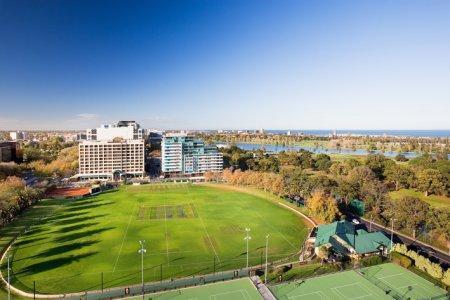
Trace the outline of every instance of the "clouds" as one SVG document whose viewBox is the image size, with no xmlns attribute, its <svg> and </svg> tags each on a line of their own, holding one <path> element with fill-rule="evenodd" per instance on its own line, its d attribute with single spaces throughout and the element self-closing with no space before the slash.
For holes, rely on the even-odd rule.
<svg viewBox="0 0 450 300">
<path fill-rule="evenodd" d="M 88 113 L 82 113 L 80 114 L 76 114 L 74 120 L 81 121 L 87 121 L 98 120 L 99 116 L 98 114 Z"/>
</svg>

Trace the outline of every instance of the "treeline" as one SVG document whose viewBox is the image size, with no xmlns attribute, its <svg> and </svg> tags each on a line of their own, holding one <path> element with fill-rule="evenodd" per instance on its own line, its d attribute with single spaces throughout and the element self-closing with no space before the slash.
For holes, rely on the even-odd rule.
<svg viewBox="0 0 450 300">
<path fill-rule="evenodd" d="M 35 171 L 36 175 L 41 177 L 56 176 L 62 177 L 74 175 L 77 172 L 79 163 L 78 158 L 78 146 L 73 146 L 68 148 L 62 149 L 58 154 L 56 158 L 48 162 L 45 160 L 38 160 L 32 161 L 28 163 L 28 167 Z"/>
<path fill-rule="evenodd" d="M 17 216 L 26 209 L 28 208 L 42 198 L 43 194 L 42 190 L 28 187 L 25 185 L 24 181 L 17 177 L 11 176 L 4 180 L 0 181 L 0 227 L 2 227 L 9 223 Z"/>
<path fill-rule="evenodd" d="M 350 211 L 349 202 L 357 198 L 365 203 L 365 216 L 385 225 L 389 225 L 392 219 L 396 219 L 393 227 L 410 235 L 424 236 L 443 247 L 450 240 L 450 211 L 446 209 L 438 209 L 417 198 L 408 197 L 398 200 L 390 199 L 388 192 L 402 188 L 413 188 L 427 195 L 433 194 L 449 196 L 450 162 L 446 160 L 438 160 L 428 154 L 405 163 L 400 164 L 381 155 L 369 155 L 361 160 L 349 159 L 335 162 L 325 154 L 315 155 L 307 151 L 293 152 L 282 152 L 276 155 L 265 154 L 261 151 L 248 152 L 235 147 L 223 150 L 225 164 L 230 169 L 223 172 L 223 179 L 231 184 L 248 185 L 254 186 L 281 196 L 303 199 L 316 218 L 329 222 Z"/>
</svg>

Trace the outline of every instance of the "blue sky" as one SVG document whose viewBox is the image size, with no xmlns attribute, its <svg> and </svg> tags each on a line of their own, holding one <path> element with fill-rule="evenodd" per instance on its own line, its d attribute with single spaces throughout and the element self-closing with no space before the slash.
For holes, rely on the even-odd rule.
<svg viewBox="0 0 450 300">
<path fill-rule="evenodd" d="M 121 119 L 135 119 L 147 127 L 169 129 L 269 128 L 274 129 L 450 129 L 450 1 L 236 1 L 40 1 L 0 0 L 0 129 L 82 129 Z"/>
</svg>

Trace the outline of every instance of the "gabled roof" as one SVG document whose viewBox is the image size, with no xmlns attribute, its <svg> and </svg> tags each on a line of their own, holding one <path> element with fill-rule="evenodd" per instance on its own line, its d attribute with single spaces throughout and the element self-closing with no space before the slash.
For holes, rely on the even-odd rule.
<svg viewBox="0 0 450 300">
<path fill-rule="evenodd" d="M 319 225 L 318 228 L 316 236 L 315 247 L 318 247 L 325 244 L 329 243 L 330 239 L 330 237 L 336 234 L 343 235 L 348 234 L 346 233 L 354 234 L 355 230 L 354 225 L 351 223 L 345 220 L 341 221 L 338 221 L 328 224 Z"/>
<path fill-rule="evenodd" d="M 355 238 L 355 243 L 353 246 L 358 254 L 362 254 L 376 252 L 380 250 L 380 247 L 386 248 L 390 248 L 390 240 L 382 232 L 376 231 L 378 232 L 373 232 L 361 235 L 357 235 Z"/>
<path fill-rule="evenodd" d="M 370 232 L 370 233 L 363 229 L 355 230 L 355 226 L 351 222 L 345 221 L 339 221 L 329 224 L 325 224 L 318 227 L 315 244 L 315 247 L 319 247 L 326 244 L 331 244 L 335 251 L 344 254 L 348 254 L 350 246 L 359 254 L 365 254 L 379 251 L 381 247 L 390 247 L 390 240 L 381 232 Z"/>
</svg>

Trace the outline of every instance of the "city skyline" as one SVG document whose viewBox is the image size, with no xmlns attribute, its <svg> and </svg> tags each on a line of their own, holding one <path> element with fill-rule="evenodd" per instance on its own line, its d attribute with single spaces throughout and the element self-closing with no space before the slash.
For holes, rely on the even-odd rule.
<svg viewBox="0 0 450 300">
<path fill-rule="evenodd" d="M 102 1 L 62 2 L 2 1 L 0 5 L 0 88 L 0 130 L 65 129 L 81 130 L 124 119 L 136 120 L 147 128 L 170 129 L 338 129 L 396 129 L 431 130 L 450 129 L 450 90 L 447 85 L 450 80 L 450 21 L 448 14 L 450 3 L 443 1 L 385 1 L 374 3 L 358 1 L 332 2 L 312 2 L 286 1 L 277 3 L 252 1 L 228 3 L 210 2 L 115 2 L 106 7 Z"/>
</svg>

